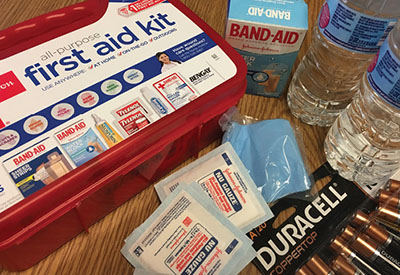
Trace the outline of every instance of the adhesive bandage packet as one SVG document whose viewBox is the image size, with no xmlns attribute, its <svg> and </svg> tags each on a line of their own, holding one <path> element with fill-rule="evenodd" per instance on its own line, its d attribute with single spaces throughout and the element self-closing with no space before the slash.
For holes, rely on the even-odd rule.
<svg viewBox="0 0 400 275">
<path fill-rule="evenodd" d="M 144 269 L 150 272 L 170 274 L 237 274 L 256 256 L 250 239 L 239 229 L 226 219 L 211 200 L 195 182 L 191 184 L 179 186 L 176 191 L 168 197 L 150 217 L 129 236 L 121 252 L 135 268 Z"/>
<path fill-rule="evenodd" d="M 120 142 L 137 134 L 144 128 L 181 108 L 235 77 L 238 71 L 234 63 L 225 51 L 193 21 L 171 2 L 160 0 L 149 1 L 145 0 L 110 0 L 105 13 L 95 22 L 0 60 L 0 213 L 66 173 L 75 169 L 98 156 Z M 54 172 L 58 164 L 62 164 L 65 169 Z"/>
<path fill-rule="evenodd" d="M 273 214 L 254 183 L 243 164 L 230 143 L 226 142 L 217 148 L 161 181 L 155 185 L 156 191 L 161 201 L 162 201 L 181 184 L 189 184 L 195 181 L 209 197 L 213 200 L 215 204 L 232 223 L 247 233 L 255 227 L 273 217 Z"/>
<path fill-rule="evenodd" d="M 228 17 L 226 28 L 225 38 L 243 57 L 247 64 L 248 69 L 247 78 L 248 83 L 247 88 L 247 93 L 264 96 L 275 97 L 279 97 L 285 89 L 294 63 L 307 31 L 308 27 L 308 8 L 306 3 L 302 0 L 229 0 Z"/>
</svg>

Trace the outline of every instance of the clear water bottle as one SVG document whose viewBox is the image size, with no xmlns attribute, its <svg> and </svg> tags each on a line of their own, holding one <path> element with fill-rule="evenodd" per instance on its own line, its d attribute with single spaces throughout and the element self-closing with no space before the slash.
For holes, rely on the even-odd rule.
<svg viewBox="0 0 400 275">
<path fill-rule="evenodd" d="M 351 101 L 362 75 L 400 16 L 400 0 L 386 0 L 382 1 L 372 0 L 326 0 L 321 10 L 318 22 L 313 30 L 311 45 L 293 77 L 287 96 L 288 104 L 293 115 L 308 124 L 324 127 L 331 125 L 339 114 Z"/>
<path fill-rule="evenodd" d="M 325 150 L 328 162 L 343 177 L 361 184 L 385 183 L 400 166 L 400 21 L 390 34 L 361 80 L 360 87 L 352 102 L 339 116 L 329 131 L 325 141 Z"/>
</svg>

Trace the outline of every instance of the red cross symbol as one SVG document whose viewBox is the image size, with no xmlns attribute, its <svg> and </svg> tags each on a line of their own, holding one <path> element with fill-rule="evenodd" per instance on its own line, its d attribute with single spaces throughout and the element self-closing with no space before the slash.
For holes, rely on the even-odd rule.
<svg viewBox="0 0 400 275">
<path fill-rule="evenodd" d="M 158 88 L 160 89 L 164 89 L 165 85 L 166 84 L 159 83 Z"/>
</svg>

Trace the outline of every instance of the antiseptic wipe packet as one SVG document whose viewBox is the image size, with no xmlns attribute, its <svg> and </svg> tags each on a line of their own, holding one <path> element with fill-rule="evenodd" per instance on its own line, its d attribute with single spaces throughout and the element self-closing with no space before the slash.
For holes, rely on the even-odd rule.
<svg viewBox="0 0 400 275">
<path fill-rule="evenodd" d="M 310 189 L 311 184 L 305 168 L 301 153 L 298 146 L 295 135 L 289 122 L 283 119 L 276 119 L 272 120 L 265 120 L 245 125 L 239 124 L 231 121 L 223 137 L 223 142 L 230 142 L 250 174 L 266 202 L 271 202 L 290 194 L 303 191 Z"/>
<path fill-rule="evenodd" d="M 273 214 L 258 190 L 255 184 L 249 175 L 245 167 L 237 155 L 231 144 L 227 142 L 173 174 L 156 184 L 155 188 L 160 199 L 162 201 L 182 183 L 188 184 L 196 181 L 208 195 L 227 218 L 235 225 L 241 229 L 246 233 L 262 223 L 273 217 Z"/>
<path fill-rule="evenodd" d="M 183 184 L 161 204 L 151 216 L 129 236 L 121 252 L 134 267 L 151 272 L 171 274 L 238 274 L 255 256 L 255 251 L 252 247 L 252 242 L 246 235 L 223 216 L 212 201 L 196 183 L 188 185 Z"/>
</svg>

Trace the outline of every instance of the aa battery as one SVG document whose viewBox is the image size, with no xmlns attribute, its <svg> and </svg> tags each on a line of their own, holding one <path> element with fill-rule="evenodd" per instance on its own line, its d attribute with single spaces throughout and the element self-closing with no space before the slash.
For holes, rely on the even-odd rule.
<svg viewBox="0 0 400 275">
<path fill-rule="evenodd" d="M 383 246 L 388 253 L 392 255 L 399 261 L 400 261 L 400 242 L 392 237 L 392 235 L 387 231 L 383 228 L 377 224 L 373 222 L 370 222 L 365 228 L 364 232 L 370 237 L 376 241 L 379 245 Z"/>
<path fill-rule="evenodd" d="M 379 208 L 377 210 L 377 215 L 378 217 L 391 223 L 393 223 L 397 225 L 400 225 L 400 216 L 399 209 L 393 208 L 394 207 L 387 206 L 380 204 Z"/>
<path fill-rule="evenodd" d="M 337 274 L 344 275 L 363 275 L 366 273 L 364 273 L 347 261 L 343 256 L 339 255 L 331 262 L 331 267 Z"/>
<path fill-rule="evenodd" d="M 390 233 L 384 228 L 373 221 L 368 219 L 368 215 L 360 211 L 358 211 L 353 217 L 351 223 L 356 225 L 361 231 L 365 233 L 380 245 L 384 247 L 391 254 L 396 256 L 396 258 L 400 258 L 396 255 L 400 255 L 400 242 L 396 239 L 394 235 Z M 342 231 L 347 233 L 346 234 L 342 233 L 343 237 L 350 236 L 354 234 L 350 229 Z"/>
<path fill-rule="evenodd" d="M 350 223 L 354 226 L 358 228 L 362 227 L 363 226 L 369 222 L 369 216 L 365 213 L 360 210 L 358 210 L 350 219 Z"/>
<path fill-rule="evenodd" d="M 400 263 L 390 254 L 382 247 L 378 245 L 375 241 L 367 235 L 361 232 L 350 246 L 363 256 L 369 260 L 372 266 L 377 270 L 383 274 L 400 274 Z"/>
<path fill-rule="evenodd" d="M 388 190 L 391 192 L 395 192 L 400 190 L 400 181 L 392 180 L 390 180 L 388 186 Z"/>
<path fill-rule="evenodd" d="M 305 265 L 302 266 L 302 267 L 297 270 L 295 274 L 298 275 L 314 275 L 314 273 Z"/>
<path fill-rule="evenodd" d="M 365 274 L 370 275 L 380 275 L 381 273 L 379 272 L 372 266 L 356 253 L 349 248 L 346 244 L 345 240 L 339 236 L 338 236 L 331 242 L 330 247 L 331 249 L 338 254 L 343 256 L 347 261 L 355 266 L 361 271 Z"/>
<path fill-rule="evenodd" d="M 398 193 L 394 193 L 384 190 L 380 190 L 378 193 L 377 198 L 380 204 L 385 205 L 395 208 L 400 208 L 400 198 Z"/>
<path fill-rule="evenodd" d="M 340 235 L 345 241 L 350 242 L 354 240 L 357 235 L 357 233 L 356 229 L 349 225 L 347 227 L 343 229 Z"/>
<path fill-rule="evenodd" d="M 400 241 L 400 236 L 399 238 L 400 230 L 400 226 L 396 225 L 378 217 L 376 217 L 375 220 L 376 223 L 383 227 L 389 232 L 399 241 Z"/>
<path fill-rule="evenodd" d="M 314 273 L 314 274 L 323 275 L 333 275 L 335 274 L 333 270 L 317 255 L 315 255 L 306 263 L 306 267 L 308 267 L 310 271 Z"/>
</svg>

